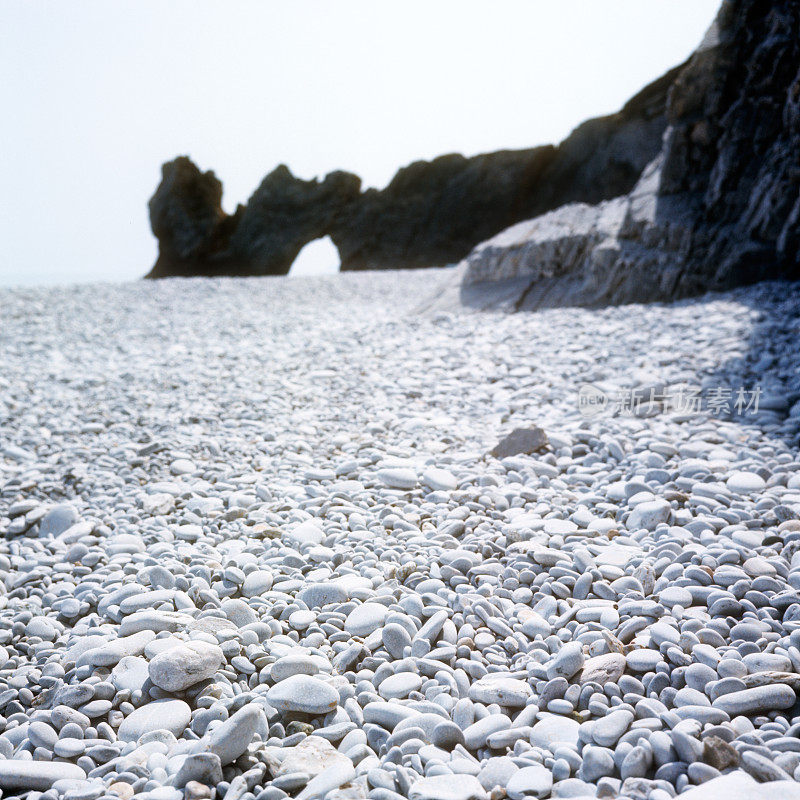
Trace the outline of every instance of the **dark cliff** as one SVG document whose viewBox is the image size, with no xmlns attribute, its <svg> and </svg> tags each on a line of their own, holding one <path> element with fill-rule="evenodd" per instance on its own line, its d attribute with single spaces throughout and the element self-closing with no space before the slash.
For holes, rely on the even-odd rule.
<svg viewBox="0 0 800 800">
<path fill-rule="evenodd" d="M 645 165 L 659 152 L 666 123 L 666 96 L 678 72 L 677 68 L 642 90 L 618 113 L 581 124 L 561 145 L 490 153 L 468 158 L 454 154 L 412 164 L 400 170 L 386 188 L 362 191 L 359 177 L 347 172 L 332 172 L 323 181 L 298 179 L 283 165 L 268 175 L 249 200 L 231 216 L 221 209 L 222 185 L 213 172 L 202 173 L 186 156 L 163 165 L 162 180 L 149 204 L 152 229 L 159 242 L 159 257 L 148 277 L 203 275 L 253 275 L 286 274 L 303 245 L 329 234 L 339 250 L 342 270 L 441 266 L 462 260 L 477 244 L 513 224 L 571 201 L 597 202 L 630 191 Z"/>
<path fill-rule="evenodd" d="M 520 308 L 668 300 L 768 279 L 800 278 L 800 2 L 725 1 L 707 37 L 676 78 L 669 93 L 667 129 L 662 150 L 629 194 L 595 206 L 572 204 L 510 228 L 476 248 L 468 257 L 461 299 L 472 304 L 491 305 L 493 297 Z"/>
</svg>

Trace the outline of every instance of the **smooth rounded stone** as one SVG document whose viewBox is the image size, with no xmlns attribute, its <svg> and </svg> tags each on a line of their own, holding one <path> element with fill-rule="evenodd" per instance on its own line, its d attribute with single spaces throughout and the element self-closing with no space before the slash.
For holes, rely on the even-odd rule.
<svg viewBox="0 0 800 800">
<path fill-rule="evenodd" d="M 59 739 L 76 738 L 82 740 L 84 735 L 84 729 L 75 723 L 69 723 L 63 726 L 62 726 L 58 733 Z"/>
<path fill-rule="evenodd" d="M 737 678 L 732 677 L 730 678 L 725 678 L 715 682 L 709 689 L 709 696 L 712 702 L 723 695 L 744 690 L 748 688 L 744 681 Z"/>
<path fill-rule="evenodd" d="M 785 780 L 791 780 L 792 776 L 784 770 L 771 758 L 752 751 L 745 750 L 741 755 L 741 767 L 758 780 L 766 782 Z"/>
<path fill-rule="evenodd" d="M 290 615 L 288 620 L 291 627 L 296 630 L 300 631 L 305 630 L 315 622 L 317 616 L 311 611 L 299 610 L 294 612 Z"/>
<path fill-rule="evenodd" d="M 149 676 L 153 684 L 169 692 L 180 692 L 202 681 L 212 677 L 226 660 L 220 647 L 203 641 L 192 641 L 183 645 L 172 648 L 155 656 L 149 663 Z"/>
<path fill-rule="evenodd" d="M 504 731 L 499 731 L 492 734 L 487 738 L 487 746 L 492 750 L 505 751 L 514 747 L 517 743 L 526 741 L 530 731 L 530 727 L 527 726 L 523 727 L 514 727 Z"/>
<path fill-rule="evenodd" d="M 743 657 L 742 660 L 749 673 L 754 673 L 770 671 L 785 672 L 789 672 L 793 671 L 792 662 L 789 657 L 774 653 L 751 653 Z"/>
<path fill-rule="evenodd" d="M 202 538 L 203 534 L 203 529 L 200 525 L 192 524 L 178 525 L 174 530 L 177 538 L 184 541 L 196 542 Z"/>
<path fill-rule="evenodd" d="M 58 637 L 58 629 L 53 625 L 52 621 L 45 617 L 34 617 L 25 627 L 25 632 L 26 636 L 30 636 L 37 637 L 45 641 L 52 642 Z"/>
<path fill-rule="evenodd" d="M 302 674 L 295 674 L 278 682 L 269 689 L 266 696 L 269 703 L 275 708 L 281 711 L 292 711 L 318 715 L 328 713 L 336 708 L 339 698 L 338 692 L 330 685 L 317 678 Z"/>
<path fill-rule="evenodd" d="M 651 758 L 643 747 L 639 746 L 635 746 L 625 756 L 620 767 L 620 777 L 624 780 L 637 777 L 642 778 L 646 777 L 650 769 Z"/>
<path fill-rule="evenodd" d="M 83 739 L 66 737 L 58 740 L 52 749 L 55 755 L 61 758 L 71 759 L 76 758 L 84 753 L 87 747 L 86 743 Z"/>
<path fill-rule="evenodd" d="M 348 615 L 346 619 L 344 628 L 346 632 L 354 636 L 365 637 L 372 633 L 377 629 L 381 627 L 388 613 L 388 608 L 380 603 L 370 602 L 365 602 L 352 610 Z"/>
<path fill-rule="evenodd" d="M 283 775 L 272 780 L 269 788 L 267 797 L 272 797 L 271 792 L 276 792 L 276 798 L 282 798 L 288 793 L 297 791 L 307 785 L 310 779 L 309 775 L 303 772 L 295 772 Z"/>
<path fill-rule="evenodd" d="M 694 784 L 701 784 L 720 776 L 720 771 L 709 765 L 698 761 L 689 765 L 687 772 L 690 782 Z"/>
<path fill-rule="evenodd" d="M 682 587 L 674 586 L 670 586 L 660 591 L 658 595 L 658 599 L 661 604 L 671 608 L 675 606 L 690 607 L 693 601 L 691 592 Z"/>
<path fill-rule="evenodd" d="M 385 485 L 390 488 L 404 490 L 414 489 L 417 484 L 417 473 L 412 469 L 404 467 L 392 467 L 390 468 L 380 469 L 377 474 L 378 479 Z"/>
<path fill-rule="evenodd" d="M 174 779 L 174 785 L 179 788 L 183 788 L 191 781 L 196 781 L 206 786 L 214 787 L 223 780 L 221 761 L 219 756 L 214 753 L 197 753 L 188 755 L 178 770 Z"/>
<path fill-rule="evenodd" d="M 452 750 L 456 745 L 465 745 L 465 737 L 460 727 L 453 722 L 447 720 L 443 720 L 435 725 L 431 734 L 431 743 L 437 747 L 447 750 Z"/>
<path fill-rule="evenodd" d="M 62 603 L 60 607 L 60 614 L 66 618 L 73 619 L 81 614 L 82 606 L 80 601 L 75 598 L 66 598 Z"/>
<path fill-rule="evenodd" d="M 124 638 L 140 633 L 146 633 L 153 634 L 164 631 L 173 632 L 179 631 L 192 624 L 194 620 L 190 615 L 184 613 L 161 610 L 148 609 L 139 611 L 125 617 L 120 624 L 118 631 L 119 636 Z M 136 655 L 140 653 L 130 652 L 121 652 L 113 663 L 117 663 L 124 655 Z"/>
<path fill-rule="evenodd" d="M 678 719 L 684 720 L 693 720 L 703 725 L 709 724 L 713 725 L 725 723 L 729 720 L 729 716 L 724 711 L 705 705 L 684 705 L 686 706 L 676 707 L 673 712 Z"/>
<path fill-rule="evenodd" d="M 548 436 L 542 428 L 535 426 L 514 429 L 500 440 L 490 452 L 492 456 L 498 459 L 504 459 L 521 454 L 532 454 L 545 448 L 548 443 Z"/>
<path fill-rule="evenodd" d="M 229 598 L 222 603 L 220 607 L 227 618 L 234 625 L 240 628 L 257 622 L 258 618 L 253 609 L 243 600 L 236 598 Z"/>
<path fill-rule="evenodd" d="M 445 717 L 439 714 L 429 713 L 421 713 L 414 711 L 412 715 L 398 722 L 392 733 L 396 735 L 409 730 L 422 731 L 424 741 L 431 739 L 434 729 L 443 722 L 447 721 Z"/>
<path fill-rule="evenodd" d="M 469 698 L 477 702 L 481 702 L 487 705 L 496 704 L 502 707 L 512 708 L 525 706 L 527 701 L 532 695 L 532 690 L 528 682 L 508 677 L 497 677 L 492 674 L 479 680 L 470 686 L 469 693 Z"/>
<path fill-rule="evenodd" d="M 553 776 L 549 769 L 542 765 L 521 768 L 510 777 L 506 786 L 506 793 L 511 800 L 522 800 L 526 797 L 543 798 L 549 797 L 553 786 Z"/>
<path fill-rule="evenodd" d="M 706 706 L 710 705 L 710 699 L 701 691 L 687 686 L 677 691 L 673 699 L 673 703 L 675 707 L 679 707 L 691 705 L 698 706 Z"/>
<path fill-rule="evenodd" d="M 329 795 L 336 789 L 352 780 L 356 773 L 352 763 L 339 762 L 323 770 L 319 775 L 315 776 L 297 796 L 296 800 L 315 800 Z"/>
<path fill-rule="evenodd" d="M 137 656 L 124 656 L 113 669 L 110 678 L 113 685 L 120 691 L 140 691 L 149 678 L 149 665 L 147 659 Z"/>
<path fill-rule="evenodd" d="M 299 599 L 303 601 L 309 608 L 317 608 L 333 604 L 338 604 L 347 602 L 349 595 L 347 590 L 342 584 L 335 582 L 320 582 L 305 587 L 298 595 Z"/>
<path fill-rule="evenodd" d="M 114 666 L 126 656 L 139 656 L 155 638 L 156 634 L 151 630 L 143 629 L 104 643 L 97 647 L 86 650 L 76 660 L 76 666 L 82 666 L 88 664 L 96 667 L 100 666 L 105 667 Z M 120 630 L 122 630 L 126 620 L 139 616 L 133 615 L 126 618 L 120 626 Z M 141 612 L 145 614 L 150 612 Z"/>
<path fill-rule="evenodd" d="M 411 646 L 412 642 L 411 636 L 404 626 L 397 623 L 388 623 L 383 627 L 382 634 L 382 643 L 394 660 L 403 658 L 406 648 Z"/>
<path fill-rule="evenodd" d="M 582 646 L 580 642 L 570 642 L 561 647 L 556 656 L 552 661 L 547 664 L 546 669 L 547 678 L 551 680 L 558 677 L 563 677 L 569 680 L 571 678 L 582 669 L 585 659 Z"/>
<path fill-rule="evenodd" d="M 174 590 L 168 589 L 156 589 L 158 590 L 146 591 L 127 597 L 119 603 L 119 609 L 122 614 L 127 615 L 148 608 L 154 608 L 163 603 L 171 601 L 175 594 Z"/>
<path fill-rule="evenodd" d="M 143 735 L 152 731 L 165 730 L 173 734 L 176 738 L 181 736 L 191 720 L 191 710 L 188 704 L 181 700 L 157 700 L 140 707 L 129 714 L 121 723 L 118 730 L 118 738 L 123 741 L 136 741 Z"/>
<path fill-rule="evenodd" d="M 90 726 L 90 719 L 85 715 L 75 709 L 65 705 L 59 704 L 53 708 L 50 718 L 50 722 L 56 729 L 61 730 L 67 725 L 72 723 L 84 730 Z"/>
<path fill-rule="evenodd" d="M 712 646 L 700 643 L 692 647 L 692 657 L 698 662 L 715 669 L 721 660 L 720 656 L 716 649 Z"/>
<path fill-rule="evenodd" d="M 316 520 L 309 520 L 297 524 L 289 530 L 284 530 L 283 535 L 289 541 L 298 545 L 313 544 L 321 544 L 325 538 L 325 533 L 321 526 Z"/>
<path fill-rule="evenodd" d="M 105 715 L 112 707 L 112 703 L 110 700 L 96 699 L 79 707 L 79 710 L 91 719 L 94 719 Z"/>
<path fill-rule="evenodd" d="M 272 572 L 264 570 L 254 570 L 246 575 L 244 581 L 241 586 L 241 594 L 245 597 L 250 598 L 257 597 L 267 592 L 272 588 L 274 581 L 274 576 Z"/>
<path fill-rule="evenodd" d="M 748 494 L 761 491 L 766 487 L 766 482 L 756 473 L 744 471 L 735 471 L 726 480 L 727 487 L 732 491 L 741 494 Z"/>
<path fill-rule="evenodd" d="M 195 464 L 191 460 L 184 458 L 180 458 L 173 461 L 170 465 L 170 473 L 175 476 L 180 476 L 190 474 L 194 472 L 196 468 Z"/>
<path fill-rule="evenodd" d="M 772 576 L 776 574 L 776 568 L 765 559 L 760 557 L 753 557 L 746 559 L 742 566 L 746 573 L 750 576 L 754 578 L 766 576 Z"/>
<path fill-rule="evenodd" d="M 673 625 L 669 624 L 665 621 L 659 621 L 649 627 L 648 631 L 653 644 L 657 648 L 666 642 L 677 644 L 680 638 L 680 631 L 676 629 Z"/>
<path fill-rule="evenodd" d="M 384 679 L 378 686 L 378 693 L 387 700 L 406 698 L 412 692 L 418 691 L 422 685 L 423 681 L 419 675 L 409 672 L 402 672 L 390 676 Z"/>
<path fill-rule="evenodd" d="M 776 710 L 784 710 L 792 707 L 796 701 L 795 690 L 784 684 L 775 684 L 773 685 L 761 686 L 728 693 L 721 696 L 714 700 L 712 704 L 713 708 L 723 711 L 733 717 L 734 716 L 763 713 Z"/>
<path fill-rule="evenodd" d="M 263 710 L 257 705 L 251 703 L 244 706 L 220 724 L 209 734 L 204 737 L 205 750 L 217 755 L 223 767 L 234 761 L 245 752 L 259 728 L 266 725 L 266 720 Z"/>
<path fill-rule="evenodd" d="M 642 673 L 655 670 L 657 664 L 664 660 L 663 656 L 659 651 L 645 648 L 631 651 L 625 656 L 627 666 L 631 671 Z"/>
<path fill-rule="evenodd" d="M 463 732 L 465 741 L 465 745 L 468 750 L 476 750 L 481 747 L 485 746 L 487 740 L 490 735 L 498 731 L 509 729 L 512 723 L 510 719 L 504 715 L 500 714 L 489 714 L 489 715 L 477 721 L 465 728 Z"/>
<path fill-rule="evenodd" d="M 748 674 L 748 670 L 743 661 L 731 658 L 722 658 L 717 665 L 716 671 L 721 678 L 732 677 L 741 678 Z"/>
<path fill-rule="evenodd" d="M 539 614 L 531 610 L 529 610 L 520 628 L 524 634 L 532 639 L 539 635 L 545 638 L 551 634 L 552 628 L 549 622 Z"/>
<path fill-rule="evenodd" d="M 564 554 L 560 551 L 553 548 L 545 547 L 540 545 L 536 545 L 527 549 L 529 557 L 538 564 L 549 569 L 566 560 Z"/>
<path fill-rule="evenodd" d="M 554 698 L 548 702 L 546 707 L 548 711 L 558 714 L 571 714 L 575 709 L 574 704 L 566 699 L 558 698 Z"/>
<path fill-rule="evenodd" d="M 571 520 L 567 520 L 550 517 L 544 520 L 543 528 L 544 532 L 550 535 L 563 535 L 571 533 L 579 529 L 578 528 L 577 524 Z"/>
<path fill-rule="evenodd" d="M 28 790 L 47 791 L 58 781 L 85 781 L 87 777 L 86 772 L 79 766 L 64 762 L 55 762 L 14 759 L 0 760 L 0 789 L 7 790 L 19 789 Z"/>
<path fill-rule="evenodd" d="M 176 581 L 174 576 L 169 570 L 162 566 L 157 565 L 147 569 L 147 577 L 152 589 L 174 589 Z"/>
<path fill-rule="evenodd" d="M 499 756 L 490 758 L 484 763 L 477 777 L 483 788 L 489 792 L 498 787 L 505 789 L 509 779 L 520 769 L 509 756 Z"/>
<path fill-rule="evenodd" d="M 731 635 L 734 641 L 739 640 L 755 642 L 763 636 L 764 628 L 760 622 L 745 621 L 734 625 L 731 629 Z"/>
<path fill-rule="evenodd" d="M 419 712 L 405 705 L 388 701 L 375 701 L 371 702 L 364 706 L 363 711 L 364 720 L 368 723 L 374 723 L 392 732 L 398 724 L 402 721 L 419 715 Z"/>
<path fill-rule="evenodd" d="M 615 771 L 614 752 L 610 749 L 593 745 L 586 745 L 582 752 L 582 762 L 580 770 L 580 774 L 583 779 L 590 782 L 595 782 L 603 777 L 614 775 Z"/>
<path fill-rule="evenodd" d="M 580 674 L 578 681 L 581 684 L 592 682 L 602 686 L 609 682 L 616 683 L 624 673 L 627 662 L 626 657 L 619 653 L 608 653 L 590 658 L 585 662 Z"/>
<path fill-rule="evenodd" d="M 167 636 L 150 641 L 145 647 L 144 652 L 144 656 L 148 659 L 152 659 L 157 655 L 168 650 L 185 644 L 186 641 L 176 636 Z"/>
<path fill-rule="evenodd" d="M 684 673 L 684 679 L 688 687 L 704 692 L 706 687 L 709 683 L 718 679 L 718 675 L 716 671 L 707 665 L 699 663 L 695 663 L 688 666 Z"/>
<path fill-rule="evenodd" d="M 56 537 L 65 532 L 79 521 L 80 517 L 78 512 L 74 505 L 67 503 L 63 503 L 53 507 L 44 515 L 39 524 L 39 537 Z"/>
<path fill-rule="evenodd" d="M 552 700 L 556 699 L 563 698 L 569 687 L 569 683 L 564 677 L 559 677 L 548 681 L 541 689 L 539 693 L 538 702 L 539 707 L 546 707 Z"/>
<path fill-rule="evenodd" d="M 572 800 L 594 800 L 598 787 L 585 782 L 578 778 L 563 778 L 554 771 L 554 779 L 558 781 L 553 786 L 551 797 L 555 799 L 564 800 L 568 798 L 572 798 Z M 561 768 L 560 772 L 565 772 L 566 762 L 563 761 L 554 763 L 554 770 L 560 765 Z M 652 797 L 651 800 L 660 800 L 656 797 Z"/>
<path fill-rule="evenodd" d="M 308 655 L 303 653 L 291 653 L 280 658 L 271 665 L 269 674 L 272 681 L 277 684 L 295 675 L 316 675 L 319 671 L 319 667 L 315 659 Z"/>
<path fill-rule="evenodd" d="M 183 800 L 186 795 L 180 790 L 171 786 L 161 785 L 157 785 L 148 791 L 141 792 L 138 796 L 141 800 Z M 163 776 L 159 775 L 157 770 L 154 770 L 154 774 L 163 779 Z M 158 780 L 154 778 L 153 783 L 158 784 Z"/>
<path fill-rule="evenodd" d="M 52 751 L 58 739 L 58 735 L 54 729 L 49 725 L 40 721 L 34 721 L 29 724 L 27 734 L 29 739 L 34 746 L 45 748 Z"/>
<path fill-rule="evenodd" d="M 142 497 L 142 510 L 149 516 L 158 516 L 168 514 L 175 506 L 175 498 L 171 495 L 164 492 L 153 492 L 153 494 L 148 494 Z"/>
<path fill-rule="evenodd" d="M 740 768 L 725 775 L 715 778 L 700 785 L 689 789 L 680 795 L 681 800 L 800 800 L 800 783 L 785 780 L 760 783 Z"/>
<path fill-rule="evenodd" d="M 622 709 L 613 711 L 597 720 L 592 726 L 591 735 L 595 743 L 603 747 L 613 747 L 624 733 L 628 730 L 633 720 L 633 714 L 627 710 Z"/>
<path fill-rule="evenodd" d="M 459 774 L 439 775 L 419 779 L 411 785 L 408 796 L 410 800 L 488 800 L 488 794 L 477 778 L 471 775 Z"/>
<path fill-rule="evenodd" d="M 431 467 L 425 470 L 422 475 L 422 483 L 435 491 L 452 491 L 456 489 L 458 484 L 454 475 L 447 470 L 439 468 Z"/>
<path fill-rule="evenodd" d="M 653 531 L 659 524 L 669 522 L 672 512 L 671 506 L 666 500 L 660 499 L 654 500 L 640 503 L 635 506 L 627 519 L 626 526 L 629 531 L 635 531 L 643 529 L 649 531 Z"/>
<path fill-rule="evenodd" d="M 541 713 L 539 719 L 532 727 L 530 737 L 530 743 L 535 746 L 541 747 L 552 751 L 560 745 L 577 746 L 580 724 L 575 720 L 564 716 Z"/>
<path fill-rule="evenodd" d="M 293 774 L 302 774 L 306 776 L 304 784 L 308 781 L 309 777 L 314 777 L 333 765 L 339 764 L 350 765 L 349 759 L 342 753 L 336 750 L 330 742 L 320 736 L 314 735 L 309 735 L 296 746 L 287 748 L 268 748 L 265 753 L 267 763 L 274 777 L 280 777 Z"/>
</svg>

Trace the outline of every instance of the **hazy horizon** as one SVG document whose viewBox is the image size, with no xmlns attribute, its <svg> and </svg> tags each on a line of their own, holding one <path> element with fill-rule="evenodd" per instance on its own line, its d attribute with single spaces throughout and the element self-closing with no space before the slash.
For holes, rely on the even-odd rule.
<svg viewBox="0 0 800 800">
<path fill-rule="evenodd" d="M 405 164 L 452 152 L 473 154 L 559 142 L 582 120 L 616 111 L 638 90 L 690 55 L 713 18 L 719 0 L 614 0 L 565 0 L 559 4 L 506 0 L 488 12 L 484 3 L 444 0 L 432 6 L 416 0 L 400 5 L 352 0 L 330 5 L 321 0 L 294 3 L 200 0 L 120 2 L 108 6 L 100 0 L 69 4 L 9 0 L 0 7 L 0 98 L 7 115 L 0 137 L 6 208 L 0 219 L 0 285 L 31 285 L 142 278 L 156 258 L 156 242 L 149 228 L 147 202 L 159 182 L 161 163 L 186 153 L 204 170 L 213 169 L 224 185 L 223 207 L 229 212 L 245 201 L 267 173 L 281 162 L 306 180 L 338 168 L 356 172 L 367 186 L 382 186 Z M 330 258 L 320 242 L 313 257 Z M 304 262 L 302 272 L 315 272 L 314 262 Z"/>
</svg>

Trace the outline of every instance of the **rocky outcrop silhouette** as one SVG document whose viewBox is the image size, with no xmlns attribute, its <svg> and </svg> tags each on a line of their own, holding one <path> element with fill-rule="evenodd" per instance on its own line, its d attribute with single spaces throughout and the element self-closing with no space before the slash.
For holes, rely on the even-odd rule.
<svg viewBox="0 0 800 800">
<path fill-rule="evenodd" d="M 618 113 L 583 123 L 561 145 L 500 151 L 467 158 L 457 154 L 416 162 L 398 171 L 386 188 L 361 190 L 361 179 L 349 172 L 332 172 L 323 181 L 299 179 L 281 165 L 265 178 L 246 204 L 229 216 L 221 209 L 222 185 L 213 172 L 202 172 L 185 155 L 163 165 L 162 180 L 149 204 L 152 231 L 159 241 L 159 257 L 148 277 L 203 275 L 286 275 L 302 246 L 328 234 L 339 250 L 342 270 L 431 267 L 459 262 L 478 244 L 512 224 L 572 201 L 595 203 L 630 191 L 645 165 L 659 152 L 666 123 L 666 97 L 680 68 L 676 68 L 638 93 Z"/>
<path fill-rule="evenodd" d="M 726 0 L 702 44 L 674 80 L 667 106 L 668 125 L 663 147 L 629 194 L 595 205 L 571 204 L 507 229 L 475 249 L 464 263 L 461 300 L 470 304 L 531 308 L 558 305 L 585 305 L 669 300 L 769 279 L 800 278 L 800 4 L 796 2 L 761 3 L 756 0 Z"/>
<path fill-rule="evenodd" d="M 326 233 L 339 213 L 360 195 L 360 178 L 347 172 L 333 172 L 322 181 L 307 181 L 294 177 L 286 166 L 281 165 L 264 178 L 246 206 L 239 206 L 233 215 L 228 215 L 221 209 L 222 185 L 211 170 L 204 173 L 187 157 L 182 156 L 163 165 L 161 183 L 149 203 L 151 227 L 159 243 L 158 260 L 147 277 L 287 274 L 302 246 Z"/>
</svg>

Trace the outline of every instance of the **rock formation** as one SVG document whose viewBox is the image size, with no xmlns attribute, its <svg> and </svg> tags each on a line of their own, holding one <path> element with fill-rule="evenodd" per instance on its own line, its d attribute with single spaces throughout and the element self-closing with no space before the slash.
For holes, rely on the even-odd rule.
<svg viewBox="0 0 800 800">
<path fill-rule="evenodd" d="M 206 275 L 253 275 L 286 274 L 302 247 L 308 242 L 325 235 L 335 218 L 360 195 L 360 178 L 345 172 L 332 172 L 321 182 L 300 180 L 282 165 L 266 176 L 246 206 L 239 206 L 233 215 L 226 215 L 221 207 L 222 185 L 212 171 L 202 173 L 189 158 L 183 156 L 163 165 L 161 183 L 149 203 L 151 227 L 159 242 L 158 260 L 147 277 Z"/>
<path fill-rule="evenodd" d="M 532 308 L 556 305 L 586 305 L 667 300 L 777 277 L 800 278 L 800 5 L 796 2 L 761 3 L 756 0 L 726 0 L 704 41 L 674 81 L 668 100 L 668 127 L 660 154 L 646 169 L 630 194 L 595 205 L 571 204 L 505 230 L 470 253 L 463 270 L 462 301 L 473 304 Z"/>
<path fill-rule="evenodd" d="M 360 178 L 348 172 L 332 172 L 322 181 L 296 179 L 286 166 L 280 166 L 267 176 L 245 205 L 230 216 L 221 210 L 222 185 L 213 172 L 203 173 L 185 156 L 162 166 L 162 180 L 150 202 L 151 227 L 159 242 L 159 257 L 148 278 L 182 275 L 262 275 L 287 273 L 303 245 L 329 234 L 339 250 L 342 270 L 440 266 L 464 259 L 475 245 L 513 224 L 572 201 L 595 203 L 630 191 L 645 165 L 659 152 L 666 123 L 666 95 L 679 70 L 673 70 L 641 91 L 618 113 L 581 124 L 561 145 L 484 154 L 469 158 L 454 154 L 412 164 L 400 170 L 385 189 L 361 191 Z"/>
</svg>

